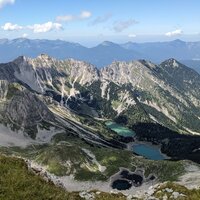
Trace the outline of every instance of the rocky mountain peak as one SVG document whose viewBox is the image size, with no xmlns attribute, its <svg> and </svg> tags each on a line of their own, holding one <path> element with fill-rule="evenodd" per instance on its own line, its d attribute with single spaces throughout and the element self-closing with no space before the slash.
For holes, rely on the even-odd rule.
<svg viewBox="0 0 200 200">
<path fill-rule="evenodd" d="M 144 83 L 142 83 L 144 79 L 151 79 L 151 70 L 157 66 L 152 63 L 144 60 L 137 60 L 139 61 L 123 62 L 114 62 L 110 65 L 106 67 L 101 70 L 102 78 L 102 79 L 110 81 L 112 81 L 117 84 L 127 84 L 131 83 L 133 86 L 137 86 Z"/>
<path fill-rule="evenodd" d="M 171 58 L 161 63 L 161 66 L 165 67 L 176 68 L 180 67 L 183 65 L 176 60 L 177 59 Z"/>
<path fill-rule="evenodd" d="M 40 54 L 39 56 L 34 59 L 32 59 L 33 66 L 34 65 L 49 66 L 52 66 L 57 60 L 54 58 L 46 54 Z"/>
<path fill-rule="evenodd" d="M 153 69 L 157 67 L 155 64 L 150 61 L 142 59 L 143 60 L 138 60 L 138 62 L 150 69 Z"/>
<path fill-rule="evenodd" d="M 28 61 L 30 59 L 24 56 L 20 56 L 14 60 L 13 63 L 18 64 L 16 65 L 21 65 L 23 63 Z"/>
<path fill-rule="evenodd" d="M 41 59 L 46 59 L 47 61 L 47 59 L 51 60 L 53 58 L 46 54 L 41 54 L 36 58 Z"/>
</svg>

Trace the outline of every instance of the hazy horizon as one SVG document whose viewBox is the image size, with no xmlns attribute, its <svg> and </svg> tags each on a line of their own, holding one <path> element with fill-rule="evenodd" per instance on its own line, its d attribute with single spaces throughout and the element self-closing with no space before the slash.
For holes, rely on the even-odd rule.
<svg viewBox="0 0 200 200">
<path fill-rule="evenodd" d="M 106 37 L 104 41 L 103 39 L 96 41 L 90 41 L 89 43 L 87 39 L 83 40 L 73 40 L 69 38 L 70 39 L 66 39 L 54 38 L 56 39 L 50 38 L 36 38 L 22 37 L 10 38 L 2 37 L 0 40 L 6 39 L 11 40 L 23 39 L 34 40 L 45 40 L 54 41 L 59 40 L 72 43 L 77 43 L 81 45 L 89 48 L 94 47 L 104 42 L 109 42 L 117 44 L 124 44 L 129 42 L 141 44 L 144 43 L 152 43 L 172 42 L 178 40 L 185 42 L 200 42 L 200 39 L 196 39 L 191 40 L 176 38 L 173 39 L 171 38 L 164 40 L 154 39 L 156 40 L 151 39 L 147 40 L 142 40 L 142 38 L 137 40 L 132 40 L 120 39 L 122 40 L 113 39 L 111 38 L 106 40 Z"/>
<path fill-rule="evenodd" d="M 86 46 L 93 46 L 103 41 L 111 41 L 117 43 L 123 43 L 127 41 L 138 42 L 167 41 L 177 39 L 188 41 L 193 41 L 200 40 L 200 33 L 199 22 L 200 14 L 199 12 L 200 2 L 196 0 L 190 1 L 185 0 L 179 1 L 170 0 L 156 1 L 149 1 L 145 0 L 137 1 L 128 0 L 124 1 L 104 0 L 100 1 L 78 0 L 68 2 L 63 0 L 58 2 L 45 0 L 41 1 L 9 0 L 0 0 L 1 19 L 0 24 L 0 33 L 1 37 L 12 39 L 12 38 L 27 37 L 33 39 L 59 39 L 67 41 L 77 42 Z M 14 12 L 14 16 L 9 14 Z"/>
</svg>

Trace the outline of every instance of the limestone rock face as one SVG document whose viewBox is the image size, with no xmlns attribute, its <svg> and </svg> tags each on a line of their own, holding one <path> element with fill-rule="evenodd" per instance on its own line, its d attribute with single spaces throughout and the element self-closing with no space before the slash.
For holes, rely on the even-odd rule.
<svg viewBox="0 0 200 200">
<path fill-rule="evenodd" d="M 43 121 L 52 122 L 55 118 L 55 114 L 50 111 L 56 110 L 59 105 L 70 116 L 69 111 L 78 114 L 88 115 L 92 117 L 103 117 L 112 118 L 122 115 L 126 117 L 130 125 L 141 122 L 149 122 L 158 123 L 175 130 L 183 133 L 200 134 L 200 75 L 193 70 L 173 59 L 165 60 L 161 65 L 157 65 L 145 60 L 141 60 L 129 62 L 114 62 L 110 65 L 100 70 L 88 63 L 71 59 L 67 60 L 58 60 L 47 55 L 43 54 L 33 59 L 22 56 L 7 64 L 0 64 L 0 104 L 1 118 L 4 123 L 10 123 L 17 127 L 25 129 L 36 126 Z"/>
<path fill-rule="evenodd" d="M 44 120 L 47 121 L 53 121 L 54 117 L 52 113 L 48 110 L 47 106 L 35 95 L 31 93 L 25 89 L 25 90 L 17 92 L 16 93 L 5 108 L 5 117 L 15 124 L 20 127 L 27 127 L 36 125 Z"/>
</svg>

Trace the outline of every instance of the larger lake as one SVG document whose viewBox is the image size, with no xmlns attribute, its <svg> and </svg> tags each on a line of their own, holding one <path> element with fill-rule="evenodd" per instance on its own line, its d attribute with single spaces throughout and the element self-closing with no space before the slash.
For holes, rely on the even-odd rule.
<svg viewBox="0 0 200 200">
<path fill-rule="evenodd" d="M 151 145 L 146 143 L 134 142 L 133 146 L 132 148 L 135 153 L 144 157 L 148 159 L 155 160 L 163 160 L 165 159 L 165 155 L 162 154 L 159 146 Z M 133 137 L 137 134 L 135 132 L 124 126 L 118 124 L 114 122 L 108 121 L 110 122 L 106 122 L 106 126 L 118 134 L 118 135 L 126 137 Z"/>
<path fill-rule="evenodd" d="M 142 143 L 136 143 L 134 144 L 133 145 L 133 152 L 137 153 L 137 154 L 145 157 L 146 158 L 153 160 L 164 160 L 165 158 L 165 156 L 160 152 L 160 148 L 156 146 L 153 146 L 149 144 L 144 143 L 140 144 Z"/>
</svg>

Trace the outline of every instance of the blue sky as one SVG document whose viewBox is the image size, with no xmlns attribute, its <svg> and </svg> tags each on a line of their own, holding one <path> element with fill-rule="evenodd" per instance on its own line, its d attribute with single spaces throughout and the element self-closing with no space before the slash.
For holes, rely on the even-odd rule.
<svg viewBox="0 0 200 200">
<path fill-rule="evenodd" d="M 127 41 L 145 42 L 148 41 L 164 41 L 176 39 L 189 40 L 189 41 L 200 40 L 200 11 L 199 13 L 200 4 L 200 0 L 56 0 L 0 0 L 0 38 L 16 38 L 20 37 L 54 39 L 61 39 L 69 41 L 78 42 L 89 46 L 107 40 L 120 43 Z"/>
</svg>

